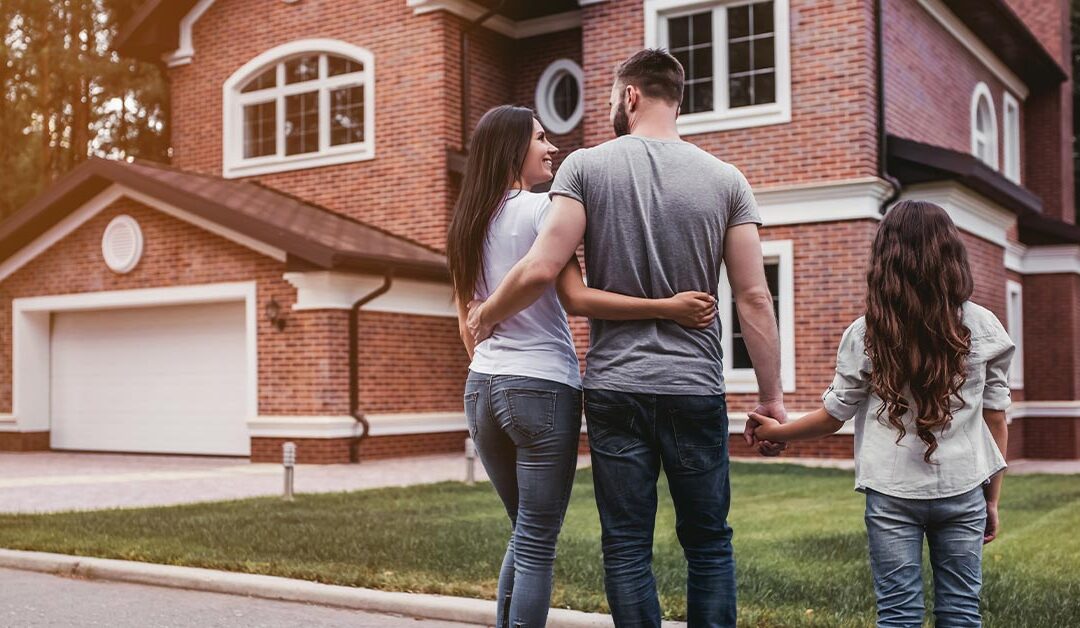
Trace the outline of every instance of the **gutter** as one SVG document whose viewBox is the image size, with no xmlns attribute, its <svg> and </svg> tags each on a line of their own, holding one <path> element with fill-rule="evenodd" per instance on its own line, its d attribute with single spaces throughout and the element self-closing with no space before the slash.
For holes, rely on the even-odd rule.
<svg viewBox="0 0 1080 628">
<path fill-rule="evenodd" d="M 358 338 L 359 310 L 365 305 L 389 291 L 393 282 L 393 270 L 389 269 L 384 277 L 384 283 L 377 289 L 359 298 L 350 308 L 349 321 L 349 392 L 350 414 L 361 426 L 361 432 L 355 443 L 350 456 L 353 462 L 358 461 L 360 443 L 367 437 L 370 431 L 370 425 L 359 406 L 358 349 Z"/>
<path fill-rule="evenodd" d="M 501 10 L 507 1 L 501 0 L 495 7 L 490 9 L 462 29 L 460 40 L 460 58 L 459 63 L 461 70 L 460 88 L 461 94 L 461 150 L 466 153 L 469 140 L 469 120 L 471 116 L 471 109 L 469 102 L 470 83 L 469 78 L 469 35 Z"/>
<path fill-rule="evenodd" d="M 887 159 L 887 153 L 888 135 L 886 125 L 885 98 L 884 51 L 884 17 L 883 0 L 874 0 L 875 18 L 875 52 L 876 74 L 876 121 L 878 129 L 878 146 L 877 163 L 878 175 L 891 187 L 891 192 L 882 202 L 879 208 L 879 213 L 884 215 L 889 207 L 899 198 L 902 187 L 900 181 L 888 172 Z"/>
</svg>

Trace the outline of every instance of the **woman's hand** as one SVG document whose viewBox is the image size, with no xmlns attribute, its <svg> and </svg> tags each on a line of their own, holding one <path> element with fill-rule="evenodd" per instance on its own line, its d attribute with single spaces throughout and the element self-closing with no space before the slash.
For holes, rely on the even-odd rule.
<svg viewBox="0 0 1080 628">
<path fill-rule="evenodd" d="M 987 544 L 995 540 L 1000 533 L 1001 528 L 998 510 L 998 504 L 995 502 L 987 502 L 986 509 L 986 525 L 983 539 L 983 543 Z"/>
<path fill-rule="evenodd" d="M 711 325 L 715 318 L 717 310 L 715 298 L 707 293 L 690 291 L 679 293 L 672 297 L 662 300 L 666 314 L 665 318 L 672 320 L 684 327 L 698 329 L 704 329 Z"/>
<path fill-rule="evenodd" d="M 782 442 L 784 439 L 778 438 L 775 430 L 782 425 L 777 419 L 756 413 L 751 411 L 748 415 L 749 419 L 756 422 L 757 426 L 754 428 L 753 435 L 755 439 L 776 442 Z"/>
</svg>

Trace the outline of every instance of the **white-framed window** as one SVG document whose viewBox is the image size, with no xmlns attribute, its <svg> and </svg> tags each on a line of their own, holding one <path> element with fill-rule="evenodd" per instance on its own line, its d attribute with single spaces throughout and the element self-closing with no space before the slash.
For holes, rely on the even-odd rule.
<svg viewBox="0 0 1080 628">
<path fill-rule="evenodd" d="M 548 131 L 554 134 L 565 134 L 576 128 L 582 119 L 584 111 L 584 97 L 583 93 L 584 75 L 582 68 L 574 61 L 567 59 L 561 59 L 552 63 L 545 69 L 537 83 L 535 98 L 537 113 L 541 122 Z"/>
<path fill-rule="evenodd" d="M 645 0 L 646 47 L 667 48 L 683 65 L 686 75 L 686 84 L 679 120 L 679 131 L 685 135 L 791 122 L 791 104 L 789 0 Z"/>
<path fill-rule="evenodd" d="M 971 102 L 971 149 L 974 156 L 987 165 L 995 170 L 999 169 L 998 148 L 998 133 L 996 113 L 989 87 L 984 83 L 979 83 L 973 92 Z"/>
<path fill-rule="evenodd" d="M 1021 184 L 1021 120 L 1019 103 L 1012 94 L 1005 92 L 1003 98 L 1003 174 L 1014 183 Z"/>
<path fill-rule="evenodd" d="M 375 137 L 374 56 L 366 49 L 336 40 L 312 39 L 291 42 L 265 52 L 238 69 L 223 85 L 223 176 L 231 178 L 359 161 L 374 158 Z"/>
<path fill-rule="evenodd" d="M 793 392 L 795 388 L 795 351 L 793 242 L 789 240 L 762 241 L 766 278 L 773 298 L 774 310 L 778 323 L 781 348 L 781 378 L 784 392 Z M 757 381 L 742 334 L 734 298 L 725 272 L 721 275 L 718 292 L 718 305 L 722 328 L 722 343 L 725 381 L 728 393 L 758 392 Z"/>
<path fill-rule="evenodd" d="M 1024 388 L 1023 339 L 1023 305 L 1022 286 L 1018 281 L 1007 280 L 1007 301 L 1006 305 L 1007 321 L 1007 330 L 1015 346 L 1015 351 L 1010 370 L 1010 387 L 1014 389 L 1020 389 Z"/>
</svg>

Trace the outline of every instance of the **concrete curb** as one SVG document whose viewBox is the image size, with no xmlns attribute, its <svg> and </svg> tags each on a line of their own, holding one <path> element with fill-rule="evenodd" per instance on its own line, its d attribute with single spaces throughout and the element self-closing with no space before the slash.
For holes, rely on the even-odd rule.
<svg viewBox="0 0 1080 628">
<path fill-rule="evenodd" d="M 491 625 L 496 612 L 496 604 L 492 601 L 436 595 L 393 592 L 323 584 L 280 577 L 229 572 L 198 568 L 14 550 L 0 549 L 0 567 L 98 580 L 124 582 L 304 603 L 428 619 L 486 625 Z M 551 609 L 548 625 L 554 628 L 610 628 L 614 623 L 609 615 L 558 609 Z M 680 622 L 664 622 L 664 626 L 673 628 L 686 626 Z"/>
</svg>

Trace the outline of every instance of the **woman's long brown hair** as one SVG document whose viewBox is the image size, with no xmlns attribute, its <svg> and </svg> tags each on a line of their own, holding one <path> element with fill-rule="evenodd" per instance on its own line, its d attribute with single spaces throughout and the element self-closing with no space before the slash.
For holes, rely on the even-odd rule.
<svg viewBox="0 0 1080 628">
<path fill-rule="evenodd" d="M 937 446 L 935 434 L 948 427 L 953 417 L 952 397 L 962 400 L 959 392 L 966 380 L 965 373 L 970 347 L 970 330 L 962 323 L 962 306 L 973 293 L 973 282 L 966 249 L 954 224 L 942 208 L 930 202 L 905 201 L 896 205 L 883 220 L 874 241 L 867 279 L 868 284 L 865 347 L 872 366 L 870 380 L 872 391 L 885 402 L 878 415 L 899 431 L 897 443 L 908 433 L 902 418 L 909 412 L 914 413 L 916 436 L 928 446 L 923 459 L 928 463 Z"/>
<path fill-rule="evenodd" d="M 528 108 L 512 106 L 500 106 L 487 111 L 479 120 L 471 140 L 460 194 L 455 206 L 449 229 L 447 245 L 447 257 L 455 294 L 460 303 L 467 304 L 474 298 L 475 291 L 483 276 L 484 248 L 490 223 L 503 203 L 507 190 L 520 179 L 533 134 L 534 112 Z"/>
</svg>

